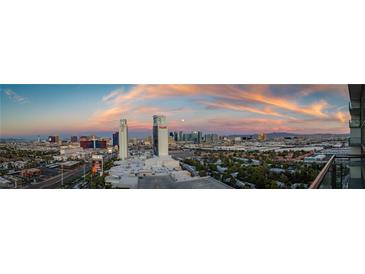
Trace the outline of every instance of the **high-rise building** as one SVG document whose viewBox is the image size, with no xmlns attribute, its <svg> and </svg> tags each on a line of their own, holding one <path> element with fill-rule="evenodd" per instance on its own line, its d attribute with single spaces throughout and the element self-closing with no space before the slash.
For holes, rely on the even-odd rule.
<svg viewBox="0 0 365 274">
<path fill-rule="evenodd" d="M 138 145 L 138 139 L 134 137 L 135 138 L 130 139 L 129 142 L 130 143 L 133 145 Z"/>
<path fill-rule="evenodd" d="M 48 141 L 51 143 L 57 143 L 58 144 L 60 140 L 59 136 L 55 135 L 57 136 L 50 136 L 48 137 Z"/>
<path fill-rule="evenodd" d="M 181 141 L 179 140 L 179 136 L 178 132 L 174 131 L 176 132 L 173 132 L 173 135 L 174 141 Z"/>
<path fill-rule="evenodd" d="M 107 148 L 107 141 L 105 140 L 94 140 L 94 148 L 98 148 L 105 149 Z"/>
<path fill-rule="evenodd" d="M 197 143 L 199 143 L 199 145 L 202 141 L 203 140 L 202 133 L 203 132 L 199 131 L 198 132 L 197 138 L 198 136 Z"/>
<path fill-rule="evenodd" d="M 122 160 L 124 160 L 128 158 L 128 130 L 127 121 L 126 119 L 122 119 L 120 120 L 119 133 L 119 158 Z"/>
<path fill-rule="evenodd" d="M 206 134 L 205 137 L 205 141 L 208 143 L 213 143 L 217 141 L 218 141 L 218 135 L 216 134 Z"/>
<path fill-rule="evenodd" d="M 80 140 L 80 147 L 86 149 L 98 149 L 96 148 L 105 149 L 107 148 L 107 141 L 103 140 L 99 140 L 93 139 L 95 140 L 89 140 L 83 141 L 85 140 Z"/>
<path fill-rule="evenodd" d="M 169 136 L 168 139 L 168 144 L 170 145 L 175 144 L 175 140 L 173 136 Z"/>
<path fill-rule="evenodd" d="M 188 141 L 193 141 L 194 143 L 198 143 L 198 132 L 196 131 L 192 131 L 194 132 L 191 132 L 190 136 L 190 140 Z"/>
<path fill-rule="evenodd" d="M 168 155 L 168 130 L 166 122 L 166 116 L 160 115 L 154 115 L 153 118 L 153 149 L 154 155 L 159 156 L 164 156 Z"/>
<path fill-rule="evenodd" d="M 151 136 L 147 136 L 149 137 L 145 137 L 143 140 L 143 142 L 145 145 L 149 145 L 149 147 L 152 143 L 152 137 Z"/>
<path fill-rule="evenodd" d="M 78 137 L 76 136 L 71 136 L 71 142 L 73 143 L 77 143 L 78 141 Z"/>
<path fill-rule="evenodd" d="M 200 131 L 192 131 L 191 133 L 185 134 L 184 133 L 185 137 L 185 141 L 188 141 L 193 142 L 198 144 L 201 143 L 202 139 L 202 132 Z"/>
<path fill-rule="evenodd" d="M 79 140 L 81 141 L 79 142 L 84 141 L 88 141 L 89 139 L 89 137 L 87 136 L 80 136 Z"/>
<path fill-rule="evenodd" d="M 236 143 L 240 143 L 242 141 L 242 137 L 238 136 L 234 137 L 234 142 Z"/>
<path fill-rule="evenodd" d="M 80 147 L 84 149 L 87 149 L 94 148 L 94 142 L 92 140 L 88 140 L 84 141 L 85 140 L 80 140 Z"/>
<path fill-rule="evenodd" d="M 119 131 L 114 133 L 113 134 L 113 139 L 112 137 L 113 142 L 112 143 L 113 147 L 118 146 L 119 144 Z"/>
<path fill-rule="evenodd" d="M 260 133 L 259 135 L 258 133 L 257 140 L 262 142 L 265 141 L 266 141 L 267 137 L 265 133 Z"/>
</svg>

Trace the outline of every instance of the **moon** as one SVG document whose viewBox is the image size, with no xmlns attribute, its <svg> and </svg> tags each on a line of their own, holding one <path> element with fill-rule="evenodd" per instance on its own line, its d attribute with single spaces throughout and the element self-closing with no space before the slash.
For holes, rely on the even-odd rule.
<svg viewBox="0 0 365 274">
<path fill-rule="evenodd" d="M 181 119 L 181 122 L 185 122 L 185 120 L 183 119 Z"/>
</svg>

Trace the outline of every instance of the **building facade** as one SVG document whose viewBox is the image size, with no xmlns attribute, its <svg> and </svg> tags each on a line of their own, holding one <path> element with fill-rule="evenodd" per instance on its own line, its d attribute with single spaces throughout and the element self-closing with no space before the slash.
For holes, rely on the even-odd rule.
<svg viewBox="0 0 365 274">
<path fill-rule="evenodd" d="M 350 98 L 349 111 L 351 116 L 351 120 L 349 122 L 350 132 L 349 145 L 351 148 L 351 154 L 355 155 L 359 155 L 361 158 L 365 153 L 365 84 L 349 84 L 349 94 Z M 358 181 L 358 185 L 365 186 L 365 166 L 363 158 L 350 160 L 351 162 L 349 166 L 351 179 L 355 182 Z"/>
<path fill-rule="evenodd" d="M 167 156 L 168 154 L 168 140 L 169 142 L 168 134 L 168 130 L 166 120 L 166 116 L 160 115 L 154 115 L 153 118 L 153 149 L 154 155 L 159 156 Z"/>
<path fill-rule="evenodd" d="M 126 160 L 128 157 L 128 128 L 127 121 L 126 119 L 122 119 L 120 120 L 119 133 L 119 158 L 122 160 Z"/>
<path fill-rule="evenodd" d="M 217 134 L 206 134 L 205 137 L 205 141 L 209 143 L 213 143 L 217 141 L 219 140 L 217 139 L 219 139 Z"/>
<path fill-rule="evenodd" d="M 58 144 L 60 140 L 59 136 L 57 135 L 53 136 L 49 136 L 48 138 L 48 141 L 51 143 L 57 143 Z"/>
<path fill-rule="evenodd" d="M 80 147 L 84 149 L 106 149 L 107 147 L 107 141 L 103 140 L 89 140 L 85 141 L 80 141 Z"/>
<path fill-rule="evenodd" d="M 349 109 L 351 117 L 351 120 L 349 121 L 350 133 L 349 145 L 352 147 L 352 154 L 359 154 L 364 153 L 365 143 L 365 129 L 364 125 L 365 121 L 365 85 L 349 85 L 349 90 L 350 100 Z"/>
<path fill-rule="evenodd" d="M 78 141 L 78 137 L 76 136 L 71 136 L 70 142 L 71 141 L 73 143 L 77 143 Z"/>
<path fill-rule="evenodd" d="M 114 133 L 113 132 L 112 139 L 112 143 L 113 147 L 118 146 L 119 146 L 119 131 Z"/>
</svg>

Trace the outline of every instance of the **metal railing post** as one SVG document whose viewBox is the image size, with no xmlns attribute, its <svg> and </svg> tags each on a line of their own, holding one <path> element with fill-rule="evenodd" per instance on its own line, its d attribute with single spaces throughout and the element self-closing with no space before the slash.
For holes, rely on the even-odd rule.
<svg viewBox="0 0 365 274">
<path fill-rule="evenodd" d="M 340 178 L 341 188 L 343 184 L 343 163 L 341 163 L 340 170 Z"/>
<path fill-rule="evenodd" d="M 331 185 L 332 189 L 336 189 L 337 188 L 336 185 L 336 178 L 337 180 L 336 175 L 337 175 L 336 172 L 336 163 L 335 160 L 332 166 L 331 179 Z"/>
</svg>

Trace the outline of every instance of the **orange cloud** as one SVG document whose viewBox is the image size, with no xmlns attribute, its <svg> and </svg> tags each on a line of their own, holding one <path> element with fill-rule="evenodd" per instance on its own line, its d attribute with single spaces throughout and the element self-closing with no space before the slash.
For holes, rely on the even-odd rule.
<svg viewBox="0 0 365 274">
<path fill-rule="evenodd" d="M 204 102 L 202 103 L 209 107 L 208 108 L 218 108 L 234 110 L 239 111 L 245 111 L 260 114 L 264 115 L 268 115 L 280 117 L 285 117 L 285 116 L 277 112 L 273 111 L 269 108 L 265 108 L 261 110 L 257 108 L 242 105 L 238 105 L 221 102 L 222 103 Z"/>
<path fill-rule="evenodd" d="M 147 100 L 175 96 L 175 97 L 182 96 L 191 96 L 198 97 L 203 95 L 212 96 L 218 101 L 222 101 L 227 99 L 234 100 L 241 100 L 242 106 L 244 103 L 247 111 L 252 107 L 248 105 L 254 102 L 275 107 L 282 110 L 287 110 L 292 112 L 310 116 L 325 117 L 326 115 L 323 111 L 329 106 L 327 102 L 323 101 L 308 106 L 304 106 L 284 98 L 278 98 L 269 93 L 269 85 L 251 85 L 244 89 L 239 87 L 236 85 L 137 85 L 127 92 L 121 90 L 118 95 L 115 91 L 104 97 L 105 101 L 109 101 L 115 104 L 127 103 L 135 101 Z M 272 115 L 277 115 L 277 112 L 272 111 Z"/>
<path fill-rule="evenodd" d="M 344 123 L 348 121 L 349 120 L 349 116 L 348 112 L 347 114 L 343 112 L 340 111 L 336 113 L 336 117 L 338 120 L 339 121 L 342 123 Z"/>
<path fill-rule="evenodd" d="M 280 98 L 271 92 L 269 85 L 249 85 L 245 86 L 233 85 L 137 85 L 126 91 L 122 88 L 115 90 L 102 98 L 102 102 L 111 105 L 94 113 L 91 120 L 94 125 L 115 125 L 122 115 L 127 115 L 142 124 L 151 117 L 146 118 L 146 115 L 161 114 L 171 115 L 174 113 L 184 113 L 184 110 L 178 110 L 174 112 L 170 109 L 162 109 L 158 104 L 159 100 L 164 100 L 170 97 L 189 99 L 193 102 L 209 108 L 215 108 L 260 114 L 270 117 L 281 118 L 286 118 L 277 129 L 295 130 L 291 127 L 285 127 L 289 121 L 302 120 L 306 117 L 314 117 L 320 122 L 335 116 L 338 122 L 344 120 L 344 114 L 338 114 L 331 113 L 332 106 L 323 99 L 314 103 L 303 105 L 300 101 L 301 97 L 316 91 L 330 90 L 334 86 L 318 85 L 303 85 L 303 89 L 299 91 L 300 96 L 281 96 Z M 338 85 L 333 89 L 344 91 L 346 86 L 342 85 Z M 272 121 L 265 120 L 266 125 Z"/>
<path fill-rule="evenodd" d="M 347 85 L 331 84 L 313 84 L 311 85 L 300 85 L 303 87 L 300 92 L 298 96 L 305 96 L 309 95 L 313 93 L 322 92 L 336 92 L 336 93 L 341 95 L 344 97 L 348 98 L 348 89 Z"/>
</svg>

